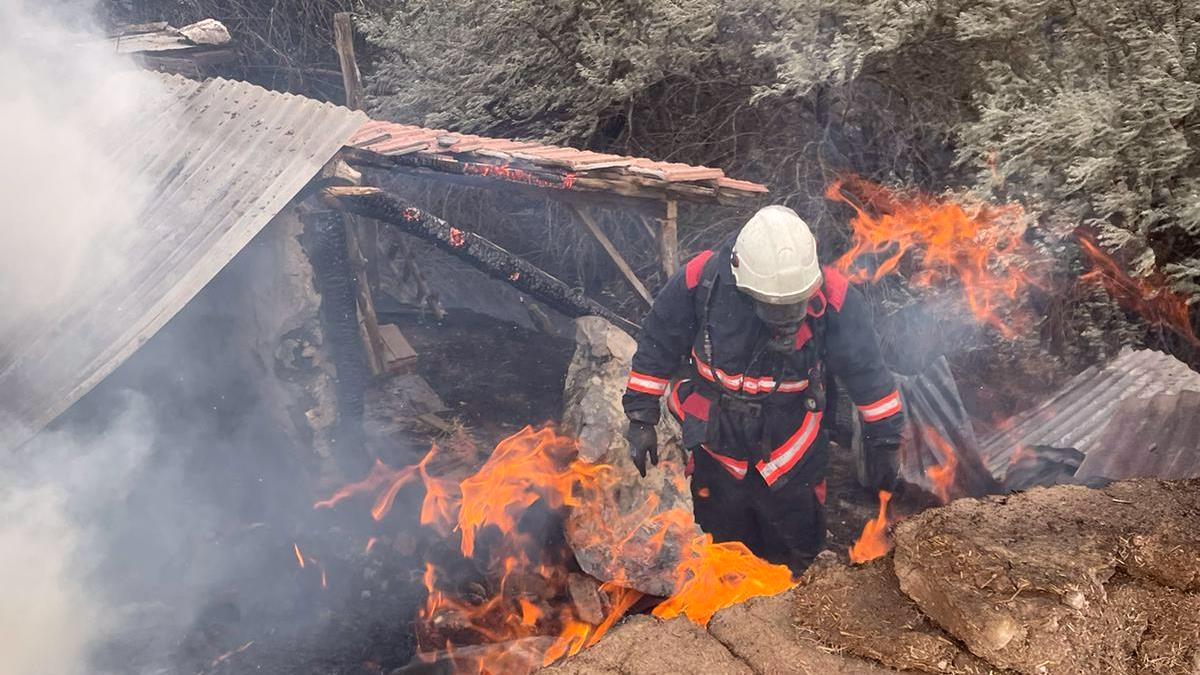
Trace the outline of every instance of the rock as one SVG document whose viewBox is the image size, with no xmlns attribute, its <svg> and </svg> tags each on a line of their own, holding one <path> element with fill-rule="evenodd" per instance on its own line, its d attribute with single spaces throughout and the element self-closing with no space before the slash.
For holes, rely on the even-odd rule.
<svg viewBox="0 0 1200 675">
<path fill-rule="evenodd" d="M 571 572 L 568 576 L 568 591 L 579 618 L 588 623 L 595 625 L 602 623 L 605 617 L 604 599 L 600 592 L 600 585 L 593 577 Z"/>
<path fill-rule="evenodd" d="M 1185 662 L 1194 642 L 1195 624 L 1170 611 L 1156 612 L 1153 608 L 1187 607 L 1196 599 L 1179 591 L 1193 587 L 1195 576 L 1188 569 L 1186 547 L 1196 545 L 1191 535 L 1200 512 L 1200 482 L 1169 484 L 1156 481 L 1128 481 L 1097 490 L 1067 485 L 981 501 L 962 499 L 899 524 L 895 536 L 894 568 L 900 587 L 929 618 L 979 656 L 997 667 L 1028 673 L 1133 672 L 1141 667 L 1153 672 L 1192 672 L 1136 665 L 1143 655 L 1167 651 Z"/>
<path fill-rule="evenodd" d="M 857 656 L 875 660 L 895 669 L 937 673 L 988 673 L 996 670 L 960 647 L 936 625 L 923 615 L 915 603 L 902 593 L 888 558 L 884 558 L 856 568 L 837 563 L 809 569 L 799 587 L 792 592 L 792 616 L 800 633 L 822 643 L 844 649 Z"/>
<path fill-rule="evenodd" d="M 227 28 L 219 21 L 209 18 L 188 25 L 178 29 L 179 33 L 193 44 L 213 46 L 225 45 L 231 41 L 231 36 Z"/>
<path fill-rule="evenodd" d="M 664 408 L 658 430 L 661 463 L 648 471 L 647 478 L 640 477 L 630 461 L 624 434 L 627 423 L 621 403 L 636 343 L 629 335 L 599 317 L 583 317 L 576 320 L 576 350 L 565 381 L 563 431 L 579 439 L 581 460 L 612 465 L 615 488 L 573 510 L 567 521 L 567 537 L 584 572 L 604 581 L 620 579 L 623 584 L 652 595 L 669 596 L 675 588 L 675 569 L 678 562 L 678 543 L 700 533 L 691 518 L 691 502 L 687 479 L 684 475 L 679 426 Z M 670 522 L 674 531 L 660 546 L 654 536 Z"/>
<path fill-rule="evenodd" d="M 702 673 L 706 675 L 752 675 L 755 671 L 729 652 L 727 648 L 703 629 L 683 618 L 663 622 L 645 615 L 638 615 L 614 629 L 597 644 L 572 657 L 538 672 L 548 675 L 661 675 L 672 673 Z"/>
<path fill-rule="evenodd" d="M 829 650 L 820 642 L 798 629 L 793 623 L 793 607 L 796 603 L 795 595 L 803 589 L 796 589 L 776 596 L 755 598 L 718 612 L 709 623 L 708 631 L 734 655 L 746 662 L 755 672 L 785 675 L 880 675 L 897 672 L 857 658 Z M 814 621 L 831 618 L 813 616 Z"/>
</svg>

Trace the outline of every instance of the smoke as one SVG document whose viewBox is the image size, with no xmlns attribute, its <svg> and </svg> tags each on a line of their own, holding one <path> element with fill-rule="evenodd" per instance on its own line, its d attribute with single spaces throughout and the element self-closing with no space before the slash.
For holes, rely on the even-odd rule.
<svg viewBox="0 0 1200 675">
<path fill-rule="evenodd" d="M 148 457 L 153 437 L 142 398 L 130 397 L 126 409 L 116 416 L 109 428 L 83 442 L 72 434 L 46 433 L 34 440 L 19 457 L 9 458 L 0 471 L 0 575 L 4 585 L 0 617 L 0 673 L 19 675 L 50 672 L 84 673 L 89 648 L 109 630 L 117 627 L 89 583 L 99 545 L 92 519 L 108 505 L 119 503 Z"/>
<path fill-rule="evenodd" d="M 102 284 L 121 267 L 121 233 L 130 231 L 146 192 L 114 158 L 141 100 L 150 93 L 154 81 L 112 53 L 99 33 L 79 28 L 90 21 L 85 7 L 18 1 L 0 3 L 0 143 L 5 157 L 0 166 L 0 193 L 4 206 L 0 230 L 0 368 L 20 335 L 62 318 L 64 302 L 86 285 Z M 85 673 L 88 650 L 113 625 L 102 600 L 90 587 L 97 546 L 93 516 L 121 500 L 148 455 L 153 437 L 143 402 L 130 398 L 122 412 L 93 434 L 46 433 L 21 451 L 0 461 L 0 674 Z"/>
<path fill-rule="evenodd" d="M 0 164 L 0 190 L 5 202 L 0 230 L 0 306 L 6 314 L 6 327 L 38 320 L 81 285 L 103 283 L 105 274 L 119 268 L 120 233 L 129 231 L 146 191 L 132 177 L 115 157 L 141 103 L 150 95 L 155 81 L 112 52 L 101 34 L 66 26 L 68 18 L 76 25 L 86 20 L 86 10 L 60 5 L 52 10 L 19 0 L 0 4 L 0 128 L 0 147 L 4 147 L 5 161 Z"/>
</svg>

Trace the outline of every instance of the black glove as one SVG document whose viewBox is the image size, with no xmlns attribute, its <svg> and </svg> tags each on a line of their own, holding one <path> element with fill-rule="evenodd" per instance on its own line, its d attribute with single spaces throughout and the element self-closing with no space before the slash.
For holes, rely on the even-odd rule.
<svg viewBox="0 0 1200 675">
<path fill-rule="evenodd" d="M 868 489 L 895 492 L 899 482 L 899 443 L 890 441 L 884 442 L 877 441 L 873 442 L 869 439 L 864 440 L 864 450 Z"/>
<path fill-rule="evenodd" d="M 655 425 L 643 421 L 631 420 L 626 435 L 630 450 L 630 457 L 642 477 L 646 477 L 646 462 L 648 454 L 652 464 L 656 466 L 659 460 L 657 435 Z"/>
</svg>

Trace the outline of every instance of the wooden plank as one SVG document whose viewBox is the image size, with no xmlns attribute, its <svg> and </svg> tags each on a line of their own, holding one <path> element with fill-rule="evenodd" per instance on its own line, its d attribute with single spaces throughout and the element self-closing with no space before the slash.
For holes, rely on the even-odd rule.
<svg viewBox="0 0 1200 675">
<path fill-rule="evenodd" d="M 590 215 L 580 207 L 571 204 L 571 208 L 599 243 L 631 286 L 648 305 L 653 305 L 653 297 L 648 290 L 637 276 L 624 258 Z"/>
<path fill-rule="evenodd" d="M 380 188 L 368 186 L 331 186 L 323 189 L 322 192 L 325 196 L 335 198 L 364 196 L 384 193 Z"/>
<path fill-rule="evenodd" d="M 366 273 L 366 261 L 363 255 L 356 230 L 354 218 L 346 213 L 344 218 L 350 266 L 356 278 L 358 308 L 364 333 L 364 344 L 369 364 L 373 374 L 378 375 L 386 372 L 385 347 L 381 334 Z"/>
<path fill-rule="evenodd" d="M 333 15 L 334 39 L 334 45 L 337 53 L 342 74 L 344 87 L 346 94 L 346 107 L 357 110 L 362 108 L 362 93 L 361 76 L 356 62 L 353 41 L 354 34 L 351 14 L 346 12 L 338 12 Z"/>
<path fill-rule="evenodd" d="M 368 284 L 373 291 L 380 289 L 380 267 L 382 256 L 382 251 L 379 241 L 379 235 L 378 222 L 369 219 L 359 220 L 361 246 L 366 258 Z"/>
<path fill-rule="evenodd" d="M 661 195 L 653 199 L 641 197 L 622 197 L 603 192 L 590 192 L 540 187 L 484 177 L 444 172 L 425 167 L 410 166 L 403 164 L 383 166 L 353 154 L 348 154 L 344 149 L 343 154 L 353 163 L 368 167 L 385 168 L 396 173 L 419 177 L 427 180 L 468 187 L 517 193 L 532 199 L 551 199 L 567 203 L 637 212 L 655 219 L 661 218 L 663 209 Z"/>
<path fill-rule="evenodd" d="M 386 324 L 378 326 L 384 349 L 383 355 L 386 371 L 392 373 L 406 372 L 414 366 L 418 356 L 396 324 Z"/>
<path fill-rule="evenodd" d="M 668 278 L 674 275 L 679 268 L 677 229 L 677 202 L 673 200 L 666 200 L 666 213 L 660 221 L 658 238 L 660 262 L 664 271 Z"/>
</svg>

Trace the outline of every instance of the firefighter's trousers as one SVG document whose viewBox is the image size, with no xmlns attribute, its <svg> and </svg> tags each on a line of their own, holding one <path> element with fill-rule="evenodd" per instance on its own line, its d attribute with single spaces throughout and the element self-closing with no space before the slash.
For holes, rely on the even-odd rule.
<svg viewBox="0 0 1200 675">
<path fill-rule="evenodd" d="M 757 471 L 750 470 L 743 479 L 736 478 L 703 449 L 698 448 L 693 457 L 694 466 L 691 486 L 696 522 L 717 542 L 740 541 L 759 557 L 773 563 L 786 565 L 797 575 L 807 568 L 823 546 L 826 532 L 824 511 L 825 489 L 824 479 L 816 484 L 799 480 L 790 480 L 769 488 Z"/>
</svg>

